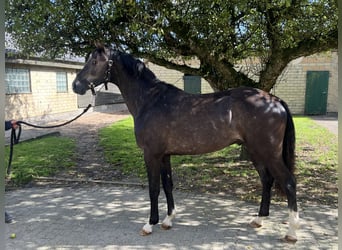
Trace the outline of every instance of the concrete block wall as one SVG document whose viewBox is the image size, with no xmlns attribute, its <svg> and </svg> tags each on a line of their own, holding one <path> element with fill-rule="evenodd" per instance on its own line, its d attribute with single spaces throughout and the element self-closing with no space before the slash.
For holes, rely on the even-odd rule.
<svg viewBox="0 0 342 250">
<path fill-rule="evenodd" d="M 35 120 L 44 119 L 51 116 L 69 112 L 74 112 L 78 110 L 77 103 L 77 95 L 72 90 L 72 82 L 76 75 L 76 69 L 74 68 L 69 69 L 65 68 L 30 65 L 24 65 L 20 64 L 19 68 L 26 68 L 30 70 L 30 75 L 31 93 L 19 94 L 6 94 L 5 107 L 5 119 L 14 119 L 21 120 L 29 118 Z M 56 85 L 56 72 L 67 72 L 67 77 L 68 91 L 64 93 L 58 93 Z M 19 65 L 13 64 L 6 64 L 6 66 L 14 67 Z"/>
<path fill-rule="evenodd" d="M 160 80 L 173 85 L 181 89 L 184 89 L 184 81 L 183 79 L 184 73 L 175 70 L 169 69 L 149 62 L 145 64 L 157 77 Z M 214 92 L 210 85 L 209 84 L 205 79 L 201 78 L 201 93 L 209 93 Z"/>
<path fill-rule="evenodd" d="M 278 79 L 276 84 L 271 92 L 282 99 L 288 104 L 289 108 L 293 114 L 304 114 L 305 96 L 305 92 L 306 84 L 305 86 L 306 77 L 306 73 L 301 67 L 296 64 L 291 63 L 284 71 Z"/>
<path fill-rule="evenodd" d="M 327 102 L 327 113 L 338 113 L 338 106 L 337 108 L 338 101 L 338 61 L 337 52 L 326 52 L 324 53 L 317 54 L 307 57 L 302 57 L 292 61 L 287 67 L 278 79 L 276 84 L 272 90 L 272 93 L 283 99 L 283 100 L 287 102 L 290 109 L 293 114 L 304 114 L 306 89 L 306 77 L 307 71 L 328 71 L 330 72 Z"/>
<path fill-rule="evenodd" d="M 182 89 L 183 89 L 184 85 L 183 76 L 184 75 L 182 72 L 170 69 L 148 62 L 146 65 L 156 76 L 158 79 L 167 83 L 174 85 L 179 88 Z"/>
<path fill-rule="evenodd" d="M 331 64 L 331 68 L 329 80 L 328 94 L 327 107 L 327 112 L 330 113 L 338 113 L 338 57 L 337 52 L 333 52 L 335 53 L 332 53 L 332 57 L 330 62 Z"/>
<path fill-rule="evenodd" d="M 306 57 L 302 57 L 292 61 L 286 68 L 278 79 L 277 82 L 271 92 L 286 101 L 290 109 L 293 114 L 304 114 L 305 105 L 306 83 L 306 77 L 307 71 L 317 71 L 322 70 L 330 72 L 327 105 L 327 113 L 338 113 L 338 106 L 337 108 L 338 101 L 338 61 L 337 52 L 326 52 Z M 173 84 L 181 89 L 184 89 L 183 73 L 165 68 L 148 62 L 147 65 L 156 75 L 159 79 L 168 83 Z M 208 82 L 202 78 L 201 83 L 202 93 L 209 93 L 213 91 Z"/>
</svg>

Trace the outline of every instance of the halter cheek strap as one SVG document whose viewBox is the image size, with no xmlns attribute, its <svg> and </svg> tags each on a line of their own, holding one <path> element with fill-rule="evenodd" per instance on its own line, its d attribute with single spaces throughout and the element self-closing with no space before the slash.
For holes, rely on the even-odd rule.
<svg viewBox="0 0 342 250">
<path fill-rule="evenodd" d="M 105 89 L 108 90 L 108 86 L 107 85 L 111 77 L 111 69 L 113 65 L 112 55 L 112 51 L 109 47 L 108 65 L 105 75 L 105 79 L 104 86 L 105 84 Z"/>
<path fill-rule="evenodd" d="M 108 86 L 107 86 L 111 76 L 111 68 L 113 64 L 113 60 L 110 59 L 109 61 L 108 59 L 108 65 L 105 77 L 105 83 L 104 81 L 105 89 L 108 90 Z M 109 58 L 111 57 L 111 53 L 110 56 Z"/>
</svg>

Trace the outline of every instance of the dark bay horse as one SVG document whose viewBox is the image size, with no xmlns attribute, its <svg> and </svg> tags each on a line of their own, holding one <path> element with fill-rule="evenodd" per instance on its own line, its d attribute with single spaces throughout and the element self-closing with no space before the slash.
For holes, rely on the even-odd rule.
<svg viewBox="0 0 342 250">
<path fill-rule="evenodd" d="M 159 222 L 158 201 L 160 190 L 160 179 L 167 199 L 167 215 L 162 224 L 162 228 L 169 229 L 172 225 L 172 220 L 175 216 L 175 209 L 172 191 L 173 187 L 170 159 L 170 155 L 191 155 L 212 152 L 223 148 L 235 143 L 239 143 L 245 146 L 262 182 L 262 198 L 258 216 L 254 218 L 250 224 L 254 227 L 260 227 L 262 223 L 262 218 L 268 216 L 271 196 L 271 187 L 275 181 L 287 197 L 289 212 L 289 229 L 285 237 L 287 241 L 293 242 L 297 241 L 296 230 L 299 224 L 296 195 L 296 181 L 293 173 L 294 169 L 295 132 L 292 117 L 285 102 L 274 96 L 258 89 L 246 87 L 241 87 L 221 92 L 206 94 L 189 94 L 171 85 L 158 80 L 154 74 L 139 60 L 135 59 L 131 55 L 102 46 L 98 46 L 90 56 L 84 67 L 78 74 L 73 83 L 74 92 L 82 94 L 100 84 L 110 82 L 116 84 L 120 90 L 128 108 L 134 119 L 134 130 L 137 144 L 143 151 L 148 177 L 150 202 L 151 206 L 149 222 L 141 230 L 142 235 L 152 234 L 152 226 Z"/>
</svg>

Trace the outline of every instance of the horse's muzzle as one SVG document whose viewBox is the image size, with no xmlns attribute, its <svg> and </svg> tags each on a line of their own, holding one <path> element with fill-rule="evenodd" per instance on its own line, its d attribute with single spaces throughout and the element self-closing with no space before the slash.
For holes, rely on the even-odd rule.
<svg viewBox="0 0 342 250">
<path fill-rule="evenodd" d="M 75 79 L 72 84 L 72 88 L 75 93 L 77 94 L 84 95 L 89 88 L 89 83 L 87 83 L 80 81 L 77 79 Z"/>
</svg>

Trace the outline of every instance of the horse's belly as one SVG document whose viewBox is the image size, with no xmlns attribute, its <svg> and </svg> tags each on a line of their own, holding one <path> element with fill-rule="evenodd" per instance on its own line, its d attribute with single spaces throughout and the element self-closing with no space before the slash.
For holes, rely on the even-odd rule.
<svg viewBox="0 0 342 250">
<path fill-rule="evenodd" d="M 225 137 L 227 136 L 213 136 L 209 134 L 205 135 L 198 136 L 194 135 L 189 136 L 185 136 L 176 138 L 169 138 L 166 153 L 168 154 L 191 155 L 208 153 L 220 150 L 238 141 L 238 139 L 233 136 Z"/>
</svg>

